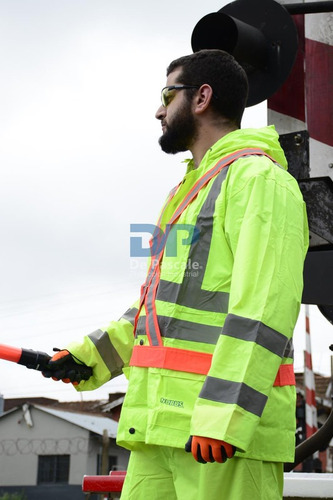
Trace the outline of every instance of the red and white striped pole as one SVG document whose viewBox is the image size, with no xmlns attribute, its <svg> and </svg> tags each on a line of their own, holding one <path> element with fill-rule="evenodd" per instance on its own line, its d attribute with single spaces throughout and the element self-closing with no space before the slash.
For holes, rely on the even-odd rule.
<svg viewBox="0 0 333 500">
<path fill-rule="evenodd" d="M 309 307 L 306 303 L 305 308 L 305 315 L 306 337 L 305 363 L 304 378 L 306 395 L 305 406 L 306 435 L 306 438 L 308 438 L 316 432 L 318 428 L 317 419 L 317 412 L 315 396 L 315 379 L 312 364 L 311 342 L 310 333 L 310 324 Z"/>
<path fill-rule="evenodd" d="M 310 153 L 310 177 L 327 176 L 332 178 L 333 172 L 333 79 L 333 32 L 332 28 L 333 18 L 333 12 L 322 12 L 324 13 L 292 15 L 297 28 L 299 41 L 299 47 L 295 63 L 290 75 L 284 84 L 268 101 L 268 123 L 274 124 L 279 134 L 284 134 L 301 131 L 307 129 L 309 133 Z M 299 0 L 278 0 L 282 4 L 299 3 Z M 305 4 L 309 1 L 305 0 Z"/>
</svg>

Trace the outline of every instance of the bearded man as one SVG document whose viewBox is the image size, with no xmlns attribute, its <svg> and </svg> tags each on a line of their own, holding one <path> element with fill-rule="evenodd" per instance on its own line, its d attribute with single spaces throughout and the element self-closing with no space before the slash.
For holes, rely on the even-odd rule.
<svg viewBox="0 0 333 500">
<path fill-rule="evenodd" d="M 70 345 L 54 357 L 50 364 L 52 375 L 59 379 L 66 378 L 66 362 L 72 355 L 93 368 L 93 375 L 76 386 L 77 390 L 91 390 L 124 372 L 130 381 L 122 410 L 117 439 L 118 444 L 132 450 L 121 500 L 249 500 L 279 500 L 283 493 L 283 462 L 293 462 L 295 445 L 295 382 L 292 357 L 292 336 L 301 302 L 303 264 L 309 242 L 305 206 L 296 181 L 286 172 L 287 164 L 274 127 L 241 130 L 240 125 L 247 99 L 248 85 L 245 72 L 232 56 L 220 50 L 204 50 L 173 61 L 168 68 L 166 86 L 162 91 L 162 103 L 156 114 L 163 132 L 159 141 L 163 151 L 173 154 L 189 150 L 191 155 L 185 175 L 177 187 L 172 190 L 161 211 L 151 246 L 152 252 L 148 273 L 138 302 L 127 311 L 122 318 Z M 164 249 L 171 239 L 177 246 L 170 256 Z M 177 231 L 193 232 L 190 238 L 177 238 Z"/>
</svg>

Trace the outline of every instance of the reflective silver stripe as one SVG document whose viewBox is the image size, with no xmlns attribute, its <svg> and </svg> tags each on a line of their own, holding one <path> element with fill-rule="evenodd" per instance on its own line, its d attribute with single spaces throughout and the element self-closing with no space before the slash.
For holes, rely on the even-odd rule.
<svg viewBox="0 0 333 500">
<path fill-rule="evenodd" d="M 130 308 L 121 316 L 120 320 L 123 319 L 127 320 L 128 321 L 134 326 L 134 323 L 136 315 L 138 311 L 138 309 L 133 307 L 134 308 Z"/>
<path fill-rule="evenodd" d="M 124 364 L 121 358 L 111 342 L 108 333 L 101 330 L 98 330 L 88 335 L 88 336 L 96 347 L 105 364 L 109 370 L 112 377 L 114 377 L 122 373 L 122 368 Z"/>
<path fill-rule="evenodd" d="M 159 326 L 163 337 L 180 339 L 182 340 L 204 342 L 215 345 L 222 331 L 222 327 L 192 322 L 172 317 L 158 315 Z M 136 336 L 141 335 L 146 335 L 145 324 L 146 316 L 140 316 L 137 325 Z M 293 359 L 293 344 L 290 338 L 287 343 L 282 357 L 285 357 Z M 237 337 L 234 334 L 233 337 Z"/>
<path fill-rule="evenodd" d="M 288 340 L 289 339 L 279 332 L 267 326 L 262 322 L 239 316 L 232 314 L 228 314 L 223 327 L 222 334 L 228 336 L 242 340 L 254 342 L 282 358 L 284 354 Z"/>
<path fill-rule="evenodd" d="M 210 312 L 227 313 L 229 300 L 229 293 L 225 292 L 214 292 L 200 289 L 200 291 L 194 291 L 193 289 L 198 287 L 191 285 L 191 281 L 187 279 L 180 284 L 164 280 L 160 280 L 157 296 L 157 300 L 174 303 L 184 306 Z M 198 294 L 194 298 L 194 293 Z M 195 276 L 193 280 L 197 279 Z"/>
<path fill-rule="evenodd" d="M 286 346 L 284 353 L 283 352 L 283 357 L 290 358 L 290 359 L 294 359 L 294 351 L 293 340 L 291 339 L 289 339 Z"/>
<path fill-rule="evenodd" d="M 202 324 L 165 316 L 158 316 L 159 323 L 162 336 L 168 338 L 172 338 L 189 341 L 205 343 L 214 345 L 216 344 L 221 332 L 221 327 Z"/>
<path fill-rule="evenodd" d="M 159 336 L 159 331 L 156 331 L 154 320 L 154 307 L 155 303 L 154 296 L 154 290 L 159 277 L 160 276 L 155 274 L 148 291 L 145 303 L 147 308 L 146 311 L 147 314 L 146 319 L 148 322 L 148 328 L 151 340 L 151 344 L 156 346 L 160 345 L 158 340 Z"/>
<path fill-rule="evenodd" d="M 267 396 L 245 384 L 226 380 L 208 376 L 206 379 L 200 394 L 200 398 L 228 404 L 236 404 L 245 410 L 260 417 L 264 409 L 267 400 Z"/>
<path fill-rule="evenodd" d="M 138 319 L 137 326 L 135 334 L 135 338 L 136 337 L 139 335 L 146 335 L 146 323 L 145 325 L 146 320 L 146 316 L 140 316 Z"/>
<path fill-rule="evenodd" d="M 216 345 L 218 339 L 220 335 L 222 327 L 196 323 L 171 317 L 158 315 L 158 319 L 161 335 L 164 337 L 196 342 L 204 342 L 208 344 Z M 139 335 L 146 335 L 145 323 L 146 317 L 141 315 L 137 323 L 136 337 Z"/>
<path fill-rule="evenodd" d="M 215 210 L 215 203 L 217 198 L 221 191 L 221 186 L 227 175 L 228 167 L 224 167 L 214 180 L 208 195 L 202 206 L 197 218 L 196 227 L 200 232 L 199 237 L 195 238 L 191 245 L 182 283 L 178 284 L 165 280 L 160 280 L 159 286 L 156 299 L 177 304 L 196 309 L 212 312 L 223 313 L 227 313 L 228 309 L 229 295 L 227 292 L 216 291 L 214 292 L 202 289 L 202 285 L 206 269 L 212 236 L 213 230 L 213 217 Z M 194 277 L 189 270 L 193 262 L 196 262 L 196 274 Z"/>
</svg>

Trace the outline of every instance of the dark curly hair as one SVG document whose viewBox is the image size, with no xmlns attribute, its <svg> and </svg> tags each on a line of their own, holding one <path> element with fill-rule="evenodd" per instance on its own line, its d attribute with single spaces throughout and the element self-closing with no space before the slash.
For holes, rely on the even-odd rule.
<svg viewBox="0 0 333 500">
<path fill-rule="evenodd" d="M 200 86 L 204 84 L 209 84 L 212 88 L 215 97 L 211 101 L 211 105 L 217 117 L 222 117 L 239 127 L 246 104 L 248 93 L 248 82 L 246 74 L 244 70 L 229 53 L 216 49 L 210 50 L 202 50 L 186 56 L 181 57 L 171 62 L 167 69 L 167 76 L 177 69 L 181 68 L 181 72 L 178 78 L 179 82 L 183 84 Z M 186 93 L 187 98 L 191 100 L 195 94 L 196 90 L 191 90 Z"/>
</svg>

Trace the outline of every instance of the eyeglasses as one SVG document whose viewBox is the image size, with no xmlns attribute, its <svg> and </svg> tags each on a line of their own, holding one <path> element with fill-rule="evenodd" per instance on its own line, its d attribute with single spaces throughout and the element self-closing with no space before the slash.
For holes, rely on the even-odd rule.
<svg viewBox="0 0 333 500">
<path fill-rule="evenodd" d="M 201 88 L 199 86 L 189 85 L 170 85 L 172 86 L 167 86 L 162 89 L 161 94 L 162 107 L 167 107 L 170 103 L 174 97 L 176 95 L 172 91 L 176 90 L 191 89 L 197 89 Z"/>
</svg>

